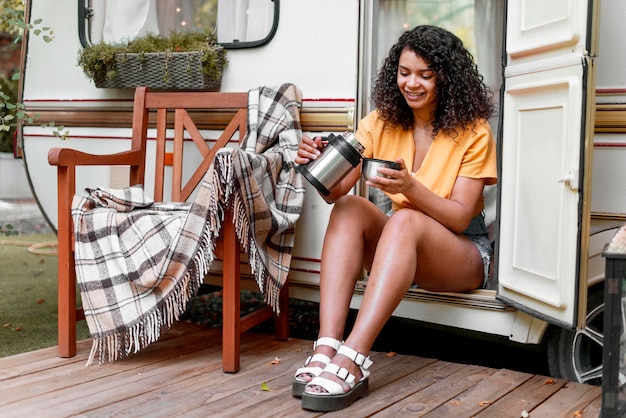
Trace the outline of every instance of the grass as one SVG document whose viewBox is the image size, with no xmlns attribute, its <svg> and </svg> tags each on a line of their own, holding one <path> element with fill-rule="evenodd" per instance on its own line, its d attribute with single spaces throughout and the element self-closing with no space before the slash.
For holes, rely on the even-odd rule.
<svg viewBox="0 0 626 418">
<path fill-rule="evenodd" d="M 29 244 L 36 243 L 56 242 L 56 235 L 50 234 L 20 235 L 0 238 L 0 325 L 0 357 L 4 357 L 57 345 L 57 255 L 35 254 L 29 250 Z M 78 321 L 77 336 L 79 340 L 89 338 L 89 332 L 85 321 Z M 50 250 L 44 246 L 41 251 Z M 81 298 L 77 295 L 77 304 Z"/>
</svg>

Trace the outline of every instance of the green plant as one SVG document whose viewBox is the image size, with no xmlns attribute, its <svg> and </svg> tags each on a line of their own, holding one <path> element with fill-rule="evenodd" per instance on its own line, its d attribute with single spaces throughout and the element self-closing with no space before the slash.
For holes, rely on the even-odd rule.
<svg viewBox="0 0 626 418">
<path fill-rule="evenodd" d="M 17 101 L 17 82 L 20 74 L 13 74 L 10 78 L 3 74 L 0 77 L 0 152 L 11 152 L 13 148 L 13 137 L 18 120 L 22 120 L 31 124 L 35 119 L 26 113 L 24 105 Z M 29 30 L 34 36 L 41 36 L 46 43 L 52 42 L 54 38 L 54 32 L 51 28 L 42 26 L 42 19 L 37 19 L 30 23 L 24 21 L 24 0 L 0 0 L 0 33 L 5 34 L 13 38 L 11 47 L 15 48 L 22 40 L 24 31 Z M 63 132 L 64 126 L 56 127 L 53 121 L 44 126 L 55 127 L 54 135 L 62 139 L 69 139 L 69 131 Z"/>
<path fill-rule="evenodd" d="M 43 19 L 36 19 L 32 24 L 24 21 L 24 0 L 0 0 L 0 32 L 14 36 L 16 43 L 20 41 L 25 30 L 30 30 L 34 35 L 39 36 L 47 43 L 52 41 L 54 37 L 54 31 L 49 27 L 41 26 Z"/>
<path fill-rule="evenodd" d="M 10 236 L 14 235 L 18 235 L 18 233 L 11 224 L 1 225 L 0 223 L 0 235 Z"/>
<path fill-rule="evenodd" d="M 100 82 L 107 80 L 113 80 L 116 76 L 116 59 L 121 55 L 123 60 L 127 53 L 140 54 L 140 58 L 147 53 L 163 52 L 167 53 L 186 52 L 202 52 L 202 63 L 203 73 L 212 78 L 217 79 L 221 78 L 223 68 L 227 63 L 225 52 L 217 43 L 215 35 L 207 32 L 184 32 L 174 31 L 168 37 L 152 34 L 148 34 L 120 44 L 110 44 L 102 42 L 79 51 L 78 63 L 88 77 L 95 81 Z M 164 65 L 164 78 L 168 78 L 167 65 Z M 166 54 L 165 58 L 167 63 L 168 55 Z"/>
<path fill-rule="evenodd" d="M 0 152 L 12 152 L 13 148 L 13 139 L 16 127 L 15 124 L 16 117 L 18 117 L 17 113 L 22 110 L 17 103 L 17 80 L 10 79 L 4 75 L 0 73 Z"/>
</svg>

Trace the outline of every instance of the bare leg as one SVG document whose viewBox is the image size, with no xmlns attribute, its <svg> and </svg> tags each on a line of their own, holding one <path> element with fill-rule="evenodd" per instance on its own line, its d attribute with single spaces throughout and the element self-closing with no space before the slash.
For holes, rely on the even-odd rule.
<svg viewBox="0 0 626 418">
<path fill-rule="evenodd" d="M 355 196 L 344 196 L 335 203 L 326 233 L 323 246 L 320 279 L 320 312 L 319 316 L 320 324 L 319 337 L 331 337 L 342 341 L 350 303 L 356 282 L 362 275 L 363 265 L 371 266 L 377 242 L 383 227 L 388 218 L 380 209 L 364 198 Z M 321 346 L 316 349 L 314 354 L 318 353 L 327 355 L 331 358 L 335 355 L 335 351 L 329 346 Z M 324 367 L 318 363 L 311 363 L 311 366 Z M 310 380 L 311 376 L 307 379 L 301 375 L 301 379 Z"/>
<path fill-rule="evenodd" d="M 365 355 L 369 354 L 374 341 L 412 283 L 416 282 L 426 289 L 438 291 L 463 291 L 477 288 L 483 280 L 483 267 L 480 255 L 472 242 L 464 236 L 455 234 L 431 218 L 415 210 L 407 209 L 396 212 L 385 225 L 378 243 L 362 305 L 359 310 L 354 328 L 344 344 Z M 362 373 L 353 362 L 344 356 L 336 355 L 331 362 L 347 369 L 359 379 Z M 350 388 L 343 382 L 324 372 L 323 376 L 332 379 L 343 385 L 346 391 Z M 307 387 L 307 391 L 324 390 L 317 387 Z"/>
</svg>

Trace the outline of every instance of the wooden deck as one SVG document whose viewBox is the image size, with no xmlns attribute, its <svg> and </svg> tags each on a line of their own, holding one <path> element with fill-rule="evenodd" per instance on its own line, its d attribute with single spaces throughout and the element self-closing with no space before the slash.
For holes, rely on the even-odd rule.
<svg viewBox="0 0 626 418">
<path fill-rule="evenodd" d="M 359 400 L 349 408 L 335 413 L 321 414 L 302 410 L 298 399 L 291 397 L 291 385 L 293 373 L 311 351 L 311 341 L 293 339 L 287 342 L 276 341 L 272 335 L 247 333 L 242 336 L 241 372 L 228 375 L 221 370 L 221 329 L 209 329 L 196 325 L 178 323 L 158 342 L 140 353 L 116 362 L 85 367 L 92 341 L 79 341 L 77 356 L 69 359 L 57 358 L 55 347 L 0 359 L 0 414 L 4 417 L 81 417 L 138 416 L 163 417 L 185 416 L 194 417 L 312 417 L 321 415 L 359 417 L 421 416 L 436 417 L 520 417 L 523 411 L 529 412 L 531 418 L 580 417 L 599 417 L 601 406 L 601 388 L 509 370 L 459 364 L 412 356 L 375 352 L 371 356 L 374 362 L 370 382 L 370 396 Z"/>
</svg>

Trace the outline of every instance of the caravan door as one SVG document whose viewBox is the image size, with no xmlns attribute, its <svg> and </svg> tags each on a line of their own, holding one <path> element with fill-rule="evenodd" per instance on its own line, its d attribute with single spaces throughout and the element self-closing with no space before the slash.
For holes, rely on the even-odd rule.
<svg viewBox="0 0 626 418">
<path fill-rule="evenodd" d="M 500 225 L 496 251 L 499 299 L 548 322 L 571 328 L 584 318 L 584 310 L 579 317 L 579 309 L 586 305 L 586 282 L 585 278 L 590 216 L 590 162 L 594 121 L 595 85 L 595 71 L 594 64 L 597 21 L 596 0 L 508 1 L 507 10 L 502 132 L 499 148 L 501 153 L 500 200 Z"/>
</svg>

